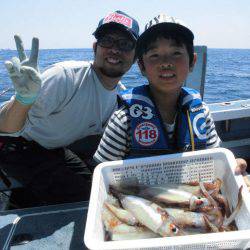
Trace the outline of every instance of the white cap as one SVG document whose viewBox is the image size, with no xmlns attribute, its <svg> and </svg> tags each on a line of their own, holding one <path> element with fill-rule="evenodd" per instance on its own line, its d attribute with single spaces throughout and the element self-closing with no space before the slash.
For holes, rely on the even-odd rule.
<svg viewBox="0 0 250 250">
<path fill-rule="evenodd" d="M 187 26 L 184 22 L 179 19 L 169 16 L 165 14 L 159 14 L 159 15 L 150 20 L 145 26 L 144 32 L 141 34 L 137 42 L 138 47 L 139 47 L 142 41 L 149 35 L 154 31 L 154 32 L 158 30 L 164 30 L 164 32 L 173 31 L 177 30 L 182 33 L 185 37 L 191 41 L 193 41 L 194 37 L 193 33 Z"/>
</svg>

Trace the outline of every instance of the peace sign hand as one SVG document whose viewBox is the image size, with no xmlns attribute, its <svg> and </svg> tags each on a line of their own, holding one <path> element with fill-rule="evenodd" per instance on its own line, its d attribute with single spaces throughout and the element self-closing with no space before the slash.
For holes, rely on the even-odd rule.
<svg viewBox="0 0 250 250">
<path fill-rule="evenodd" d="M 25 53 L 23 43 L 19 35 L 14 36 L 19 58 L 14 57 L 9 61 L 5 61 L 5 65 L 7 69 L 16 91 L 16 100 L 25 105 L 29 105 L 35 102 L 36 98 L 41 87 L 41 82 L 42 82 L 40 74 L 38 68 L 38 62 L 39 42 L 38 38 L 32 38 L 32 46 L 31 51 L 30 58 L 27 57 Z"/>
</svg>

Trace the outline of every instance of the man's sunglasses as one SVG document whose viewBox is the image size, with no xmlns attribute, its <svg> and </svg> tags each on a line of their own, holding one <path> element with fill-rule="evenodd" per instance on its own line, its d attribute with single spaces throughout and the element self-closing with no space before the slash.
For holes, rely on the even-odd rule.
<svg viewBox="0 0 250 250">
<path fill-rule="evenodd" d="M 102 47 L 107 48 L 111 48 L 115 45 L 121 51 L 128 52 L 134 49 L 135 47 L 135 42 L 131 40 L 127 39 L 114 39 L 113 37 L 109 36 L 102 36 L 104 37 L 100 37 L 97 41 L 97 44 Z"/>
</svg>

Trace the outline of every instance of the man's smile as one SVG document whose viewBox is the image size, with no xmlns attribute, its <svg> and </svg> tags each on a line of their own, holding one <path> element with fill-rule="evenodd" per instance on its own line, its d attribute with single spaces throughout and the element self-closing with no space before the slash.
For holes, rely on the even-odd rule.
<svg viewBox="0 0 250 250">
<path fill-rule="evenodd" d="M 107 57 L 106 60 L 108 63 L 113 64 L 117 64 L 121 63 L 121 60 L 115 57 Z"/>
</svg>

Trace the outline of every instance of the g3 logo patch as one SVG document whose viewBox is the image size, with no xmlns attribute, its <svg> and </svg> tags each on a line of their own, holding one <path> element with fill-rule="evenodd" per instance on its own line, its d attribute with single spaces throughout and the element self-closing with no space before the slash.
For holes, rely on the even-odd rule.
<svg viewBox="0 0 250 250">
<path fill-rule="evenodd" d="M 155 144 L 157 141 L 159 136 L 159 132 L 157 127 L 152 123 L 148 122 L 143 122 L 139 124 L 138 124 L 134 132 L 134 137 L 138 144 L 145 146 L 149 146 Z"/>
<path fill-rule="evenodd" d="M 142 107 L 144 106 L 137 104 L 132 105 L 129 109 L 130 113 L 130 115 L 133 117 L 140 117 L 140 116 L 144 119 L 148 120 L 152 119 L 153 115 L 152 113 L 152 109 L 148 107 Z"/>
<path fill-rule="evenodd" d="M 206 139 L 206 128 L 205 130 L 206 125 L 205 121 L 205 117 L 203 113 L 199 113 L 201 114 L 196 115 L 193 120 L 193 127 L 194 131 L 198 138 L 202 140 Z"/>
</svg>

